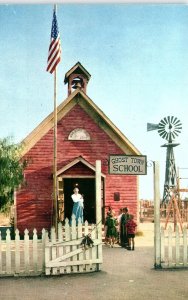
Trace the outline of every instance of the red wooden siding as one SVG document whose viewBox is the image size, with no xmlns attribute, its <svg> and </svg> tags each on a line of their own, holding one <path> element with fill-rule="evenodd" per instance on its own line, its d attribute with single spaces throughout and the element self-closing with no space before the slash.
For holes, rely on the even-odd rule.
<svg viewBox="0 0 188 300">
<path fill-rule="evenodd" d="M 136 176 L 114 175 L 109 175 L 107 161 L 110 154 L 123 154 L 122 150 L 114 143 L 111 139 L 90 117 L 79 105 L 77 105 L 58 122 L 57 137 L 57 158 L 58 170 L 65 166 L 77 157 L 81 156 L 87 161 L 95 167 L 95 160 L 101 160 L 102 164 L 102 172 L 106 175 L 105 184 L 105 206 L 111 205 L 118 213 L 119 208 L 127 206 L 131 212 L 136 215 L 137 209 L 137 183 Z M 24 157 L 28 157 L 30 162 L 25 173 L 25 177 L 27 184 L 24 188 L 17 193 L 17 225 L 20 230 L 27 228 L 31 230 L 36 226 L 39 231 L 44 227 L 48 229 L 51 225 L 52 199 L 53 182 L 52 178 L 53 150 L 53 130 L 51 130 L 40 139 L 28 152 Z M 84 128 L 91 135 L 91 140 L 85 141 L 72 141 L 68 140 L 69 133 L 76 128 Z M 65 172 L 66 175 L 94 175 L 93 171 L 80 163 L 74 166 Z M 114 199 L 114 192 L 120 192 L 120 201 L 115 203 Z"/>
</svg>

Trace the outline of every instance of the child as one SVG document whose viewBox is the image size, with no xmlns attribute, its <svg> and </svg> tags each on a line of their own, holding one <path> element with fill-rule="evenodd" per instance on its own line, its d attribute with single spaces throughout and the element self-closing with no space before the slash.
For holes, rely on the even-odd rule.
<svg viewBox="0 0 188 300">
<path fill-rule="evenodd" d="M 127 231 L 128 239 L 128 245 L 129 245 L 127 249 L 130 250 L 131 250 L 131 243 L 132 245 L 132 250 L 134 250 L 135 246 L 135 242 L 134 240 L 135 236 L 135 232 L 137 225 L 134 221 L 134 217 L 133 215 L 129 215 L 129 219 L 126 224 L 125 226 Z"/>
<path fill-rule="evenodd" d="M 129 218 L 128 208 L 126 206 L 124 209 L 123 207 L 122 214 L 120 224 L 120 233 L 121 245 L 122 247 L 127 248 L 128 244 L 128 239 L 127 235 L 126 224 Z"/>
<path fill-rule="evenodd" d="M 106 221 L 105 224 L 107 228 L 106 233 L 106 237 L 108 240 L 111 248 L 112 247 L 113 247 L 115 242 L 116 236 L 117 238 L 116 224 L 117 222 L 115 218 L 114 218 L 112 213 L 109 213 L 107 219 L 106 217 Z"/>
</svg>

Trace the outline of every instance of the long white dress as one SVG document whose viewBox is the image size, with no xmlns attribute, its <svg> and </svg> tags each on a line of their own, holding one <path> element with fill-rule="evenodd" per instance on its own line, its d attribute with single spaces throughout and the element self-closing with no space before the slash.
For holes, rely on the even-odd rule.
<svg viewBox="0 0 188 300">
<path fill-rule="evenodd" d="M 71 197 L 74 203 L 72 212 L 72 216 L 74 213 L 76 220 L 76 224 L 78 224 L 78 220 L 79 218 L 81 219 L 81 223 L 83 223 L 83 199 L 82 195 L 78 193 L 79 194 L 73 194 Z"/>
</svg>

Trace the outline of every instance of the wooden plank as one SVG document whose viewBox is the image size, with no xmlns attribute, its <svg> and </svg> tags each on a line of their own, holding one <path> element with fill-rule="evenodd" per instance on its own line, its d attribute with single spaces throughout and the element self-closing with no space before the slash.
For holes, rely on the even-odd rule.
<svg viewBox="0 0 188 300">
<path fill-rule="evenodd" d="M 102 223 L 101 206 L 101 162 L 100 160 L 96 160 L 96 216 L 97 234 L 97 238 L 102 241 L 102 229 L 101 225 Z M 102 245 L 98 245 L 100 246 L 97 246 L 97 250 L 98 258 L 102 260 Z M 98 272 L 101 268 L 101 265 L 98 265 Z"/>
<path fill-rule="evenodd" d="M 45 272 L 45 246 L 48 241 L 48 233 L 43 227 L 42 232 L 42 271 Z"/>
<path fill-rule="evenodd" d="M 54 245 L 63 246 L 70 246 L 77 245 L 77 246 L 81 244 L 82 239 L 79 239 L 75 240 L 71 240 L 60 242 L 54 243 L 54 244 L 49 242 L 47 246 L 51 246 L 50 247 Z M 95 246 L 96 245 L 102 244 L 102 241 L 98 239 L 95 239 L 94 242 Z"/>
<path fill-rule="evenodd" d="M 85 229 L 84 234 L 84 236 L 87 236 L 89 232 L 88 227 L 88 223 L 86 220 L 85 224 L 85 228 L 83 229 Z M 84 253 L 85 260 L 91 260 L 90 257 L 90 255 L 88 254 L 90 254 L 88 250 L 87 249 Z M 88 273 L 90 269 L 90 266 L 89 265 L 85 265 L 85 269 Z"/>
<path fill-rule="evenodd" d="M 176 248 L 175 255 L 175 265 L 178 266 L 180 262 L 180 239 L 179 232 L 179 228 L 180 227 L 176 226 L 176 230 L 175 234 L 176 232 L 175 239 L 175 250 Z"/>
<path fill-rule="evenodd" d="M 73 214 L 72 218 L 71 231 L 71 238 L 72 240 L 76 240 L 77 238 L 76 220 L 75 216 Z M 75 255 L 81 252 L 79 251 L 80 249 L 77 250 L 77 247 L 78 246 L 74 245 L 72 247 L 72 252 L 75 252 Z M 75 274 L 78 270 L 77 266 L 73 265 L 72 270 Z M 70 256 L 72 261 L 76 261 L 77 259 L 77 257 L 72 255 Z"/>
<path fill-rule="evenodd" d="M 80 220 L 79 219 L 78 226 L 78 238 L 77 242 L 80 244 L 81 244 L 83 236 L 82 233 L 82 224 Z M 83 261 L 83 251 L 78 254 L 78 259 L 79 261 Z M 82 273 L 83 271 L 83 264 L 79 265 L 78 271 Z"/>
<path fill-rule="evenodd" d="M 6 234 L 6 272 L 7 274 L 11 274 L 11 244 L 10 231 L 11 230 L 7 229 Z"/>
<path fill-rule="evenodd" d="M 91 259 L 93 260 L 97 259 L 97 247 L 93 245 L 92 249 L 91 250 Z M 96 226 L 95 228 L 94 224 L 92 224 L 91 231 L 91 238 L 94 242 L 96 239 Z M 95 271 L 93 270 L 97 271 L 97 264 L 92 263 L 92 270 Z M 95 243 L 94 243 L 95 245 L 97 244 Z"/>
<path fill-rule="evenodd" d="M 69 221 L 66 217 L 65 224 L 65 241 L 68 241 L 66 242 L 70 241 L 70 228 Z M 65 248 L 65 253 L 69 253 L 71 250 L 71 248 L 68 243 L 67 245 L 66 243 Z M 65 271 L 67 272 L 65 273 L 71 273 L 71 267 L 69 266 L 67 266 Z M 68 259 L 66 260 L 71 260 L 69 259 Z"/>
<path fill-rule="evenodd" d="M 57 254 L 56 239 L 56 234 L 55 229 L 53 226 L 51 229 L 51 240 L 54 245 L 51 247 L 50 248 L 51 252 L 51 256 L 52 260 L 55 260 L 57 258 Z M 55 275 L 57 274 L 57 268 L 53 267 L 55 268 L 52 268 L 52 274 Z"/>
<path fill-rule="evenodd" d="M 29 272 L 29 262 L 30 260 L 29 257 L 30 259 L 29 254 L 30 256 L 29 249 L 29 231 L 26 229 L 25 228 L 24 235 L 24 269 L 26 274 L 30 273 Z"/>
<path fill-rule="evenodd" d="M 164 234 L 165 236 L 164 228 L 162 225 L 161 230 L 161 263 L 164 263 L 165 261 L 165 237 Z"/>
<path fill-rule="evenodd" d="M 38 242 L 37 231 L 35 228 L 33 231 L 33 269 L 36 274 L 38 270 Z"/>
<path fill-rule="evenodd" d="M 172 228 L 173 227 L 169 226 L 168 233 L 168 264 L 171 268 L 172 264 Z"/>
<path fill-rule="evenodd" d="M 187 229 L 185 225 L 183 228 L 183 263 L 184 267 L 187 266 L 188 262 L 187 251 Z"/>
<path fill-rule="evenodd" d="M 68 253 L 60 257 L 54 258 L 52 256 L 52 258 L 51 262 L 53 263 L 60 262 L 67 259 L 68 258 L 74 257 L 76 255 L 84 251 L 83 250 L 82 248 L 79 249 L 75 249 L 75 250 Z"/>
<path fill-rule="evenodd" d="M 58 226 L 58 243 L 57 242 L 56 244 L 57 250 L 57 255 L 58 257 L 61 256 L 59 257 L 63 256 L 64 251 L 63 242 L 62 244 L 63 240 L 63 232 L 62 223 L 60 222 L 59 221 Z M 60 274 L 63 274 L 64 272 L 64 268 L 60 268 L 59 270 Z M 59 243 L 60 242 L 60 244 L 58 244 Z"/>
<path fill-rule="evenodd" d="M 49 263 L 51 258 L 50 253 L 50 247 L 46 247 L 45 250 L 45 273 L 46 275 L 50 275 L 51 268 L 49 267 L 48 266 Z"/>
<path fill-rule="evenodd" d="M 0 274 L 2 274 L 2 268 L 3 270 L 2 265 L 2 243 L 1 230 L 0 232 Z"/>
<path fill-rule="evenodd" d="M 88 259 L 88 260 L 86 259 L 82 261 L 77 260 L 75 261 L 63 261 L 52 264 L 52 263 L 50 260 L 46 265 L 46 267 L 48 268 L 55 267 L 53 266 L 58 267 L 62 267 L 73 266 L 77 266 L 82 265 L 82 264 L 87 266 L 88 265 L 90 267 L 93 263 L 96 264 L 101 264 L 102 262 L 102 260 L 97 258 L 98 259 Z M 74 272 L 74 268 L 73 271 L 71 272 Z M 89 268 L 89 271 L 88 272 L 91 270 Z M 77 274 L 77 269 L 76 272 Z M 86 251 L 88 251 L 87 249 Z M 86 269 L 85 270 L 86 272 Z"/>
<path fill-rule="evenodd" d="M 15 231 L 15 273 L 18 274 L 20 273 L 20 238 L 19 231 L 17 228 Z"/>
</svg>

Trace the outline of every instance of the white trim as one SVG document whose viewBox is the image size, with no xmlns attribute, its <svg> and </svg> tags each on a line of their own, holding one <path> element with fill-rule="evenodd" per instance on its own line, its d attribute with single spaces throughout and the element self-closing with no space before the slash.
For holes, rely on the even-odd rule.
<svg viewBox="0 0 188 300">
<path fill-rule="evenodd" d="M 95 172 L 96 172 L 96 168 L 81 157 L 79 157 L 75 159 L 71 162 L 62 168 L 57 171 L 57 176 L 61 175 L 63 173 L 67 170 L 69 169 L 73 166 L 80 162 L 82 163 L 90 169 L 94 171 Z M 101 174 L 102 177 L 106 177 L 106 175 L 102 173 Z M 74 175 L 73 177 L 78 177 Z M 90 176 L 85 176 L 88 177 Z"/>
</svg>

